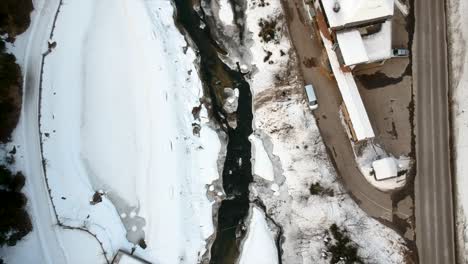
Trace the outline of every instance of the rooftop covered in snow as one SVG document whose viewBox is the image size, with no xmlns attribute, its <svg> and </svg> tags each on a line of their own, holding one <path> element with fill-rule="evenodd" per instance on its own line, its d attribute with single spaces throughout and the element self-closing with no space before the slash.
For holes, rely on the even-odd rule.
<svg viewBox="0 0 468 264">
<path fill-rule="evenodd" d="M 364 36 L 361 35 L 361 33 L 358 29 L 354 29 L 336 32 L 336 38 L 339 45 L 344 64 L 344 65 L 349 66 L 356 65 L 362 63 L 366 63 L 384 60 L 391 57 L 391 21 L 385 21 L 378 32 Z"/>
<path fill-rule="evenodd" d="M 392 55 L 391 48 L 392 42 L 392 24 L 391 20 L 387 20 L 387 21 L 383 23 L 380 31 L 363 37 L 363 41 L 367 54 L 369 58 L 369 62 L 381 61 L 390 58 Z"/>
<path fill-rule="evenodd" d="M 343 31 L 336 33 L 336 38 L 340 48 L 342 57 L 345 65 L 349 66 L 368 62 L 369 58 L 360 33 L 359 30 L 353 29 L 354 30 Z"/>
<path fill-rule="evenodd" d="M 387 157 L 372 162 L 372 166 L 374 171 L 376 180 L 383 180 L 391 178 L 398 176 L 398 165 L 396 161 L 393 157 Z"/>
<path fill-rule="evenodd" d="M 394 0 L 321 0 L 323 8 L 329 23 L 330 28 L 335 29 L 340 29 L 360 25 L 374 21 L 382 21 L 392 16 L 394 11 Z M 338 6 L 340 8 L 334 8 Z"/>
<path fill-rule="evenodd" d="M 359 141 L 375 137 L 375 135 L 362 100 L 352 73 L 343 71 L 340 67 L 337 55 L 332 49 L 332 42 L 326 38 L 321 34 L 329 59 L 332 70 L 336 80 L 346 108 L 349 119 L 352 125 L 351 129 L 353 130 L 353 136 L 356 141 Z"/>
</svg>

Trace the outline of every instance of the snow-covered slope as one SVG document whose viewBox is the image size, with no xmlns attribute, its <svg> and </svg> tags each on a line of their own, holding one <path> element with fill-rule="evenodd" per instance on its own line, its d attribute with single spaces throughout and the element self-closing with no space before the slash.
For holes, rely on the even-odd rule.
<svg viewBox="0 0 468 264">
<path fill-rule="evenodd" d="M 242 253 L 239 260 L 239 264 L 278 264 L 277 254 L 278 255 L 273 234 L 269 227 L 265 218 L 265 214 L 260 209 L 255 206 L 252 206 L 250 214 L 250 223 L 248 227 L 248 233 L 242 247 Z"/>
<path fill-rule="evenodd" d="M 17 63 L 21 66 L 23 73 L 23 106 L 19 123 L 13 135 L 12 145 L 16 146 L 17 152 L 15 156 L 15 169 L 23 171 L 26 176 L 26 184 L 23 190 L 28 198 L 27 208 L 33 224 L 33 230 L 13 247 L 4 247 L 0 249 L 0 257 L 7 263 L 17 264 L 30 263 L 84 263 L 80 260 L 90 263 L 105 263 L 101 248 L 96 240 L 90 235 L 80 231 L 61 229 L 57 224 L 44 180 L 40 155 L 40 149 L 38 127 L 38 103 L 40 70 L 42 55 L 46 48 L 51 26 L 59 1 L 55 0 L 33 0 L 34 10 L 31 15 L 31 24 L 27 31 L 17 38 L 14 44 L 9 47 L 10 51 L 16 55 Z M 76 251 L 77 246 L 83 245 L 83 250 Z"/>
<path fill-rule="evenodd" d="M 468 28 L 468 2 L 461 0 L 450 0 L 448 3 L 447 15 L 449 22 L 448 32 L 449 34 L 449 47 L 451 76 L 452 101 L 452 107 L 454 146 L 456 186 L 458 202 L 457 224 L 459 244 L 459 261 L 468 262 L 468 226 L 467 222 L 468 216 L 468 190 L 467 192 L 468 181 L 467 172 L 468 168 L 466 162 L 468 158 L 468 128 L 468 58 L 467 54 Z"/>
<path fill-rule="evenodd" d="M 96 233 L 110 255 L 120 248 L 131 250 L 127 239 L 134 243 L 144 238 L 148 249 L 136 251 L 148 260 L 159 263 L 173 263 L 183 259 L 194 264 L 204 250 L 205 240 L 213 233 L 211 203 L 206 196 L 206 185 L 218 178 L 216 163 L 220 146 L 216 133 L 209 128 L 206 111 L 202 111 L 202 120 L 194 120 L 191 109 L 199 104 L 202 94 L 200 81 L 193 63 L 195 56 L 191 50 L 183 51 L 186 42 L 176 28 L 172 17 L 173 9 L 169 1 L 94 1 L 69 1 L 61 9 L 53 39 L 58 45 L 45 59 L 41 127 L 47 175 L 52 188 L 52 196 L 60 218 L 66 225 L 83 226 Z M 89 202 L 97 190 L 104 190 L 103 201 L 95 204 Z M 202 122 L 200 137 L 192 135 L 192 123 Z"/>
<path fill-rule="evenodd" d="M 275 175 L 274 182 L 257 181 L 252 187 L 254 195 L 262 200 L 266 206 L 267 212 L 284 230 L 283 261 L 294 263 L 330 263 L 325 254 L 326 250 L 324 238 L 331 225 L 335 224 L 347 230 L 351 238 L 359 247 L 359 255 L 371 263 L 403 263 L 403 254 L 406 249 L 404 240 L 395 232 L 369 217 L 364 213 L 345 191 L 336 177 L 336 173 L 328 157 L 316 123 L 306 105 L 300 92 L 300 86 L 279 88 L 288 94 L 289 101 L 282 98 L 275 98 L 270 102 L 261 105 L 255 112 L 256 122 L 256 132 L 270 147 L 266 150 L 275 158 L 272 162 L 281 173 Z M 280 185 L 279 194 L 272 190 L 273 183 Z"/>
<path fill-rule="evenodd" d="M 395 232 L 365 214 L 344 190 L 337 178 L 336 173 L 328 157 L 315 120 L 305 101 L 301 82 L 298 78 L 297 63 L 289 39 L 279 0 L 272 0 L 265 6 L 260 5 L 261 1 L 250 3 L 248 8 L 246 30 L 250 31 L 250 49 L 253 59 L 252 63 L 258 71 L 254 71 L 250 79 L 253 95 L 255 136 L 262 142 L 254 144 L 264 146 L 267 154 L 261 156 L 268 158 L 273 165 L 274 177 L 272 182 L 257 178 L 251 187 L 253 199 L 260 199 L 265 205 L 269 216 L 283 228 L 284 241 L 282 245 L 282 258 L 284 263 L 329 263 L 331 254 L 327 252 L 324 240 L 331 225 L 335 224 L 347 230 L 350 237 L 358 246 L 358 254 L 368 263 L 404 263 L 405 241 Z M 277 18 L 275 41 L 265 42 L 258 34 L 261 30 L 259 23 L 260 19 L 267 20 Z M 271 175 L 270 168 L 264 171 L 256 170 L 255 174 Z M 265 60 L 266 50 L 271 52 L 270 58 Z"/>
</svg>

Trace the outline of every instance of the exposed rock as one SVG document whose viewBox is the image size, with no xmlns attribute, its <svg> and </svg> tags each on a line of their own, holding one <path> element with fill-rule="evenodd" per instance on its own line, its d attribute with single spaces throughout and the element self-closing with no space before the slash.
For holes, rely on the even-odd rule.
<svg viewBox="0 0 468 264">
<path fill-rule="evenodd" d="M 239 90 L 236 87 L 235 89 L 229 88 L 225 88 L 224 91 L 225 100 L 223 105 L 223 109 L 226 113 L 231 114 L 236 112 L 238 107 Z"/>
</svg>

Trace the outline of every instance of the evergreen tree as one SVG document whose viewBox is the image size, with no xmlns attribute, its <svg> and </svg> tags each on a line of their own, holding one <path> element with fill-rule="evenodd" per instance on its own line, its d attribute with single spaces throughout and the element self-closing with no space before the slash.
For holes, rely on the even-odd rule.
<svg viewBox="0 0 468 264">
<path fill-rule="evenodd" d="M 0 246 L 8 245 L 9 246 L 14 246 L 18 240 L 22 238 L 32 230 L 32 226 L 31 221 L 25 207 L 27 200 L 25 196 L 21 191 L 25 183 L 25 177 L 20 173 L 13 174 L 5 167 L 0 165 L 0 199 L 1 203 L 0 210 Z"/>
</svg>

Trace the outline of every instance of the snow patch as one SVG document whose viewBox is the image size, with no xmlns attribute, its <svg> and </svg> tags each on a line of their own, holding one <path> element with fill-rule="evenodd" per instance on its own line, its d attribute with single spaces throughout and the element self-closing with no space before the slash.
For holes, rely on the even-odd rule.
<svg viewBox="0 0 468 264">
<path fill-rule="evenodd" d="M 219 0 L 219 11 L 218 15 L 222 23 L 223 23 L 226 25 L 233 25 L 234 21 L 234 16 L 232 8 L 230 3 L 229 0 Z"/>
<path fill-rule="evenodd" d="M 277 264 L 278 262 L 277 256 L 278 256 L 277 250 L 273 233 L 270 229 L 265 218 L 265 214 L 254 205 L 251 209 L 251 217 L 246 238 L 242 247 L 242 252 L 240 257 L 239 264 Z"/>
<path fill-rule="evenodd" d="M 257 135 L 252 134 L 249 139 L 252 144 L 252 159 L 253 171 L 254 175 L 261 177 L 269 181 L 274 181 L 274 171 L 272 163 L 264 147 L 262 140 Z"/>
<path fill-rule="evenodd" d="M 396 158 L 389 154 L 381 147 L 377 144 L 369 143 L 368 144 L 359 146 L 359 147 L 352 143 L 352 145 L 358 166 L 361 172 L 367 181 L 372 185 L 378 189 L 382 191 L 391 191 L 400 189 L 404 187 L 406 183 L 407 173 L 409 169 L 411 164 L 411 160 L 409 157 L 403 156 Z M 374 174 L 375 170 L 373 167 L 373 163 L 378 160 L 386 157 L 394 158 L 397 165 L 397 172 L 401 174 L 394 175 L 397 177 L 395 177 L 383 180 L 377 180 Z M 356 151 L 357 147 L 360 150 Z"/>
<path fill-rule="evenodd" d="M 451 71 L 452 85 L 452 97 L 453 103 L 451 106 L 453 121 L 454 149 L 456 186 L 458 203 L 457 224 L 458 238 L 460 241 L 460 257 L 466 262 L 468 259 L 468 193 L 466 186 L 468 186 L 468 179 L 467 175 L 468 167 L 466 160 L 468 160 L 468 123 L 468 64 L 467 47 L 468 35 L 468 2 L 461 0 L 450 0 L 448 3 L 447 17 L 449 21 L 449 25 L 448 29 L 449 35 L 449 42 Z"/>
</svg>

